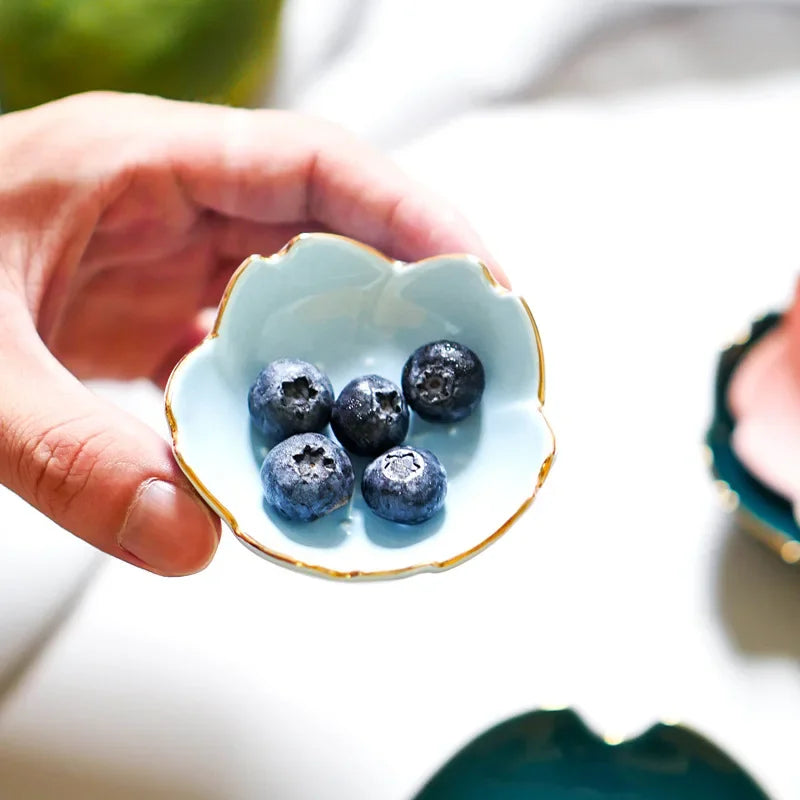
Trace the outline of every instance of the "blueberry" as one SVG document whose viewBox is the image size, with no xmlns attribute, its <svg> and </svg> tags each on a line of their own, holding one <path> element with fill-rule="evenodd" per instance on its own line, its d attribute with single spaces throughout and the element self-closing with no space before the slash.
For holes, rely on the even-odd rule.
<svg viewBox="0 0 800 800">
<path fill-rule="evenodd" d="M 325 436 L 315 433 L 304 433 L 287 438 L 269 451 L 263 463 L 260 475 L 265 498 L 268 503 L 284 516 L 292 520 L 311 521 L 327 514 L 347 504 L 352 496 L 354 485 L 354 473 L 348 454 L 337 444 Z"/>
<path fill-rule="evenodd" d="M 447 489 L 447 479 L 444 467 L 432 452 L 407 446 L 400 446 L 392 449 L 377 458 L 368 465 L 362 478 L 362 494 L 367 505 L 379 516 L 394 522 L 409 524 L 419 524 L 433 517 L 443 506 Z"/>
<path fill-rule="evenodd" d="M 328 424 L 333 404 L 333 390 L 329 379 L 311 363 L 293 359 L 280 359 L 272 362 L 259 373 L 248 394 L 248 405 L 252 422 L 262 433 L 274 439 L 282 439 L 295 434 L 321 431 Z"/>
<path fill-rule="evenodd" d="M 335 402 L 331 417 L 331 426 L 335 435 L 346 449 L 358 455 L 375 456 L 402 442 L 406 435 L 409 425 L 409 412 L 401 390 L 397 385 L 379 375 L 366 375 L 355 379 L 346 385 Z"/>
<path fill-rule="evenodd" d="M 470 349 L 453 341 L 443 340 L 426 344 L 415 351 L 405 364 L 402 376 L 402 387 L 408 405 L 424 419 L 433 422 L 453 422 L 461 420 L 470 415 L 479 404 L 485 387 L 484 368 L 478 356 Z"/>
</svg>

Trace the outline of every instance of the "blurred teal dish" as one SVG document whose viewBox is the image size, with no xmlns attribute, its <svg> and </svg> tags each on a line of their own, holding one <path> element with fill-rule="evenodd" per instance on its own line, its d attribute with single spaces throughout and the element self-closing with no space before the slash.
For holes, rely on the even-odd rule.
<svg viewBox="0 0 800 800">
<path fill-rule="evenodd" d="M 714 413 L 705 440 L 713 473 L 718 481 L 725 502 L 731 509 L 735 509 L 744 529 L 776 551 L 788 563 L 797 563 L 800 559 L 800 530 L 794 517 L 791 502 L 758 480 L 740 461 L 732 447 L 732 436 L 736 423 L 729 409 L 727 399 L 730 382 L 738 366 L 751 348 L 780 322 L 781 313 L 770 313 L 755 321 L 745 339 L 728 347 L 719 357 L 714 389 Z"/>
<path fill-rule="evenodd" d="M 452 758 L 417 795 L 416 800 L 678 800 L 767 800 L 767 796 L 744 770 L 714 745 L 688 728 L 657 723 L 639 737 L 612 746 L 592 732 L 572 710 L 531 712 L 504 722 L 481 735 Z"/>
</svg>

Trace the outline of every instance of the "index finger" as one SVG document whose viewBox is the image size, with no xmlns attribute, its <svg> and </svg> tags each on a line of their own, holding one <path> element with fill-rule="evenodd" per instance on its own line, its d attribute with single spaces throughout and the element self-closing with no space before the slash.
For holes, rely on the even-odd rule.
<svg viewBox="0 0 800 800">
<path fill-rule="evenodd" d="M 199 205 L 231 217 L 275 225 L 314 221 L 328 229 L 363 241 L 393 257 L 410 261 L 446 253 L 471 253 L 485 262 L 497 279 L 507 286 L 509 281 L 472 227 L 454 207 L 416 183 L 381 153 L 336 126 L 320 120 L 279 111 L 218 108 L 170 102 L 175 134 L 168 152 L 172 167 L 185 190 Z"/>
</svg>

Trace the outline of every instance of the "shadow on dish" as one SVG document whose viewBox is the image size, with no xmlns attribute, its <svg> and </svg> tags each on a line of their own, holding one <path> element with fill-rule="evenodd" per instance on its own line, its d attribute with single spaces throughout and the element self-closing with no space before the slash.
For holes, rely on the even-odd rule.
<svg viewBox="0 0 800 800">
<path fill-rule="evenodd" d="M 427 449 L 434 453 L 444 466 L 449 479 L 454 478 L 470 464 L 480 444 L 482 425 L 482 413 L 480 407 L 464 421 L 451 424 L 433 423 L 425 421 L 413 414 L 407 439 L 407 443 L 416 447 Z"/>
<path fill-rule="evenodd" d="M 275 528 L 279 530 L 288 538 L 294 542 L 304 546 L 330 549 L 338 547 L 346 541 L 348 534 L 348 521 L 349 517 L 348 506 L 312 522 L 295 522 L 287 519 L 272 508 L 264 499 L 262 505 L 265 513 Z"/>
</svg>

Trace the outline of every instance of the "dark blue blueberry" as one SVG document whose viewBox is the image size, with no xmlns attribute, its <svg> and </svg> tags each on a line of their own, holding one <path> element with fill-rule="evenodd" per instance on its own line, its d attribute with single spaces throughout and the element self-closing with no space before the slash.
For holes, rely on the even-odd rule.
<svg viewBox="0 0 800 800">
<path fill-rule="evenodd" d="M 423 419 L 433 422 L 454 422 L 464 419 L 472 413 L 480 402 L 485 386 L 484 368 L 478 356 L 470 349 L 453 341 L 443 340 L 424 345 L 416 350 L 405 364 L 402 376 L 402 387 L 408 405 Z"/>
<path fill-rule="evenodd" d="M 280 359 L 272 362 L 260 372 L 249 391 L 248 404 L 251 418 L 255 426 L 269 438 L 281 439 L 300 433 L 323 431 L 329 421 L 334 399 L 332 386 L 328 378 L 311 363 L 293 359 Z"/>
<path fill-rule="evenodd" d="M 335 435 L 347 450 L 362 456 L 375 456 L 402 442 L 407 434 L 409 423 L 409 412 L 401 390 L 397 385 L 379 375 L 366 375 L 355 379 L 346 385 L 335 402 L 331 417 L 331 426 Z"/>
<path fill-rule="evenodd" d="M 261 480 L 266 502 L 288 519 L 302 521 L 312 521 L 347 504 L 352 496 L 354 485 L 354 473 L 349 457 L 341 447 L 330 439 L 318 433 L 306 433 L 293 436 L 279 443 L 268 452 L 261 469 Z"/>
<path fill-rule="evenodd" d="M 432 452 L 407 446 L 400 446 L 392 449 L 377 458 L 368 465 L 362 478 L 362 494 L 367 505 L 379 516 L 394 522 L 409 524 L 419 524 L 433 517 L 443 506 L 447 489 L 447 479 L 444 467 Z"/>
</svg>

